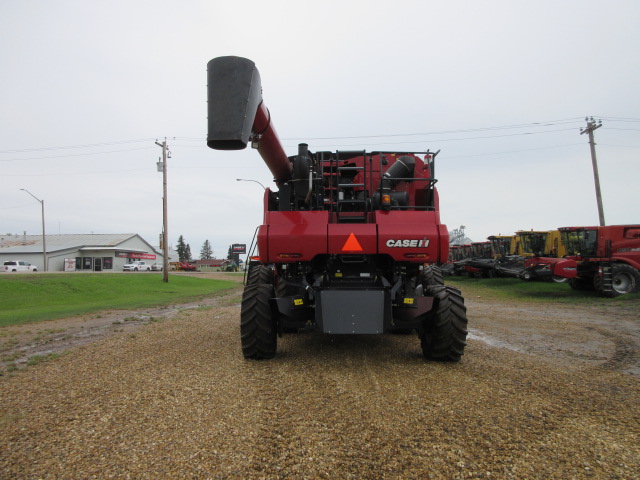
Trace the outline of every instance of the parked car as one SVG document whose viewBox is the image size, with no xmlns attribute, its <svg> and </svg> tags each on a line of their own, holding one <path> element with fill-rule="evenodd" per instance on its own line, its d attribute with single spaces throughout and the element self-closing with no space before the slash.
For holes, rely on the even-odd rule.
<svg viewBox="0 0 640 480">
<path fill-rule="evenodd" d="M 155 263 L 151 265 L 151 270 L 154 271 L 161 271 L 163 270 L 163 266 L 164 265 Z"/>
<path fill-rule="evenodd" d="M 151 265 L 143 261 L 134 261 L 132 262 L 124 265 L 123 267 L 123 271 L 151 271 Z"/>
<path fill-rule="evenodd" d="M 30 264 L 29 262 L 16 260 L 18 261 L 5 261 L 1 268 L 0 266 L 0 271 L 10 272 L 27 271 L 36 272 L 38 271 L 36 266 Z"/>
</svg>

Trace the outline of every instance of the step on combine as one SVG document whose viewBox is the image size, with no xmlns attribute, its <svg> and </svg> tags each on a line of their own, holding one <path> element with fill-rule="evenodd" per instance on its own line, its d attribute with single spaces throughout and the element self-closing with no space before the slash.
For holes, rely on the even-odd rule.
<svg viewBox="0 0 640 480">
<path fill-rule="evenodd" d="M 218 57 L 208 62 L 208 147 L 219 150 L 240 150 L 249 144 L 258 151 L 274 178 L 277 189 L 265 188 L 263 224 L 257 228 L 257 254 L 249 263 L 241 307 L 240 331 L 243 356 L 252 359 L 269 359 L 276 355 L 278 336 L 309 329 L 331 334 L 376 334 L 414 331 L 418 333 L 423 354 L 428 360 L 459 361 L 464 352 L 467 334 L 466 308 L 460 290 L 445 285 L 438 265 L 448 259 L 449 238 L 447 227 L 440 222 L 439 201 L 434 174 L 436 152 L 370 151 L 310 151 L 307 144 L 300 144 L 296 155 L 287 156 L 275 130 L 271 114 L 263 102 L 260 76 L 253 61 L 239 57 Z"/>
</svg>

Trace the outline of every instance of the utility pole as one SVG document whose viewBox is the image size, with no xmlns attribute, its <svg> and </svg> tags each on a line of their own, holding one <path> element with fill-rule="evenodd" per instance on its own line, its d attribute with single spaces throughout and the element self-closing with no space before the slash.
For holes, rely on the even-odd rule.
<svg viewBox="0 0 640 480">
<path fill-rule="evenodd" d="M 163 229 L 162 233 L 163 239 L 162 245 L 163 249 L 163 282 L 168 284 L 169 257 L 168 259 L 168 237 L 167 192 L 167 158 L 171 156 L 168 150 L 166 136 L 164 140 L 161 144 L 156 139 L 155 143 L 162 148 L 163 153 L 162 162 L 162 166 L 158 161 L 158 170 L 162 167 L 163 179 Z"/>
<path fill-rule="evenodd" d="M 600 226 L 605 226 L 602 198 L 601 193 L 597 163 L 594 136 L 593 132 L 603 125 L 600 119 L 597 124 L 592 117 L 584 119 L 587 123 L 587 128 L 581 129 L 580 134 L 588 133 L 594 177 L 597 202 Z"/>
</svg>

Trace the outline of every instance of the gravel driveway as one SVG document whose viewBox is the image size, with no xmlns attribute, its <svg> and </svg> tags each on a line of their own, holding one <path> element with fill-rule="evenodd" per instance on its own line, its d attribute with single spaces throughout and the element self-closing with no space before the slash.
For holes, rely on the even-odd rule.
<svg viewBox="0 0 640 480">
<path fill-rule="evenodd" d="M 471 339 L 460 364 L 429 363 L 422 358 L 418 338 L 412 335 L 358 336 L 289 335 L 280 340 L 278 357 L 271 361 L 245 361 L 240 354 L 238 291 L 227 297 L 219 297 L 208 307 L 174 312 L 162 320 L 113 331 L 88 344 L 69 349 L 63 356 L 0 377 L 0 479 L 99 479 L 110 478 L 153 479 L 461 479 L 465 478 L 562 479 L 574 478 L 623 479 L 640 478 L 640 428 L 639 323 L 637 306 L 565 307 L 546 303 L 544 308 L 467 298 Z"/>
</svg>

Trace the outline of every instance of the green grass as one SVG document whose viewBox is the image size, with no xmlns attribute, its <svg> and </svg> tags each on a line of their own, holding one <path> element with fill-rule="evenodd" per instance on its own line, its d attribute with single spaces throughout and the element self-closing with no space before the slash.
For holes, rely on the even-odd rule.
<svg viewBox="0 0 640 480">
<path fill-rule="evenodd" d="M 168 283 L 163 283 L 160 275 L 130 274 L 39 274 L 0 275 L 0 326 L 19 324 L 60 318 L 110 309 L 132 309 L 186 302 L 207 295 L 236 286 L 236 281 L 217 280 L 185 276 L 171 276 Z"/>
<path fill-rule="evenodd" d="M 515 278 L 478 279 L 459 276 L 448 276 L 444 278 L 446 284 L 460 288 L 465 296 L 479 296 L 487 299 L 504 300 L 515 300 L 533 302 L 554 302 L 572 304 L 616 304 L 640 307 L 640 294 L 628 294 L 613 298 L 607 298 L 600 296 L 594 291 L 586 292 L 573 290 L 567 283 L 561 283 L 534 281 L 528 282 Z"/>
<path fill-rule="evenodd" d="M 62 355 L 58 353 L 49 353 L 51 354 L 43 355 L 35 355 L 31 357 L 28 359 L 26 364 L 29 366 L 33 366 L 43 362 L 55 359 L 60 357 Z"/>
</svg>

